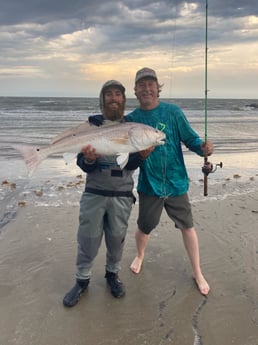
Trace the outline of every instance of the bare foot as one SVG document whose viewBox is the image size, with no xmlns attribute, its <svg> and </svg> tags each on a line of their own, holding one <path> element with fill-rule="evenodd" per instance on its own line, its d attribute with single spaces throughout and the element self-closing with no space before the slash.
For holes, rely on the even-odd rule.
<svg viewBox="0 0 258 345">
<path fill-rule="evenodd" d="M 207 296 L 210 290 L 210 289 L 209 285 L 203 276 L 204 275 L 201 275 L 199 276 L 195 278 L 195 277 L 193 278 L 201 294 Z"/>
<path fill-rule="evenodd" d="M 137 256 L 136 256 L 130 266 L 131 271 L 136 274 L 139 274 L 140 273 L 143 261 L 143 259 L 141 259 Z"/>
</svg>

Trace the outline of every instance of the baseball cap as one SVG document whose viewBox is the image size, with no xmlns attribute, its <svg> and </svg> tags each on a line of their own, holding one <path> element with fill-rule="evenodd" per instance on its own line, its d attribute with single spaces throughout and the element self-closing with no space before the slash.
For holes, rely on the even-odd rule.
<svg viewBox="0 0 258 345">
<path fill-rule="evenodd" d="M 137 83 L 140 79 L 149 77 L 154 79 L 156 80 L 158 79 L 156 73 L 153 69 L 145 67 L 137 71 L 135 79 L 135 83 Z"/>
<path fill-rule="evenodd" d="M 125 88 L 122 84 L 122 83 L 116 80 L 107 80 L 103 85 L 101 89 L 99 99 L 100 105 L 100 109 L 104 108 L 103 107 L 104 101 L 104 93 L 107 88 L 112 87 L 117 87 L 122 93 L 125 97 Z"/>
<path fill-rule="evenodd" d="M 107 83 L 106 81 L 102 87 L 101 92 L 104 92 L 106 88 L 111 87 L 111 86 L 118 87 L 121 91 L 123 93 L 125 92 L 125 88 L 122 84 L 122 83 L 116 80 L 108 80 Z"/>
</svg>

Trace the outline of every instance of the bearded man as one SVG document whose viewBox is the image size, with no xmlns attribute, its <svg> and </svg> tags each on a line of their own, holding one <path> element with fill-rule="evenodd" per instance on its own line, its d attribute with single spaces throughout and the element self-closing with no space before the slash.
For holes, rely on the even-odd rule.
<svg viewBox="0 0 258 345">
<path fill-rule="evenodd" d="M 116 156 L 101 156 L 97 155 L 94 148 L 89 145 L 84 147 L 77 157 L 77 165 L 87 174 L 85 190 L 82 195 L 80 205 L 79 225 L 77 237 L 78 245 L 76 266 L 77 268 L 75 285 L 65 296 L 63 300 L 64 306 L 71 307 L 77 304 L 83 292 L 85 292 L 89 285 L 93 263 L 101 244 L 104 234 L 106 247 L 105 278 L 113 296 L 117 298 L 121 297 L 125 295 L 125 288 L 118 275 L 120 268 L 126 234 L 128 225 L 128 221 L 135 198 L 132 192 L 134 184 L 132 175 L 135 169 L 137 169 L 144 159 L 140 153 L 134 153 L 129 155 L 129 159 L 123 170 L 119 167 L 116 160 Z M 125 92 L 125 88 L 119 81 L 113 80 L 109 80 L 102 86 L 99 98 L 102 114 L 90 116 L 88 121 L 92 124 L 98 126 L 103 124 L 104 120 L 117 121 L 124 121 L 124 112 L 126 100 Z"/>
</svg>

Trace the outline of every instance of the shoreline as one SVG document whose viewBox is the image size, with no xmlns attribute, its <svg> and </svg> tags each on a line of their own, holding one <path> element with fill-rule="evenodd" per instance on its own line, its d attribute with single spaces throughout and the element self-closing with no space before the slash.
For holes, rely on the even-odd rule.
<svg viewBox="0 0 258 345">
<path fill-rule="evenodd" d="M 34 205 L 40 207 L 45 207 L 49 206 L 56 207 L 64 205 L 79 205 L 79 201 L 85 185 L 85 174 L 78 168 L 74 162 L 66 166 L 62 159 L 53 158 L 44 161 L 34 175 L 30 179 L 27 175 L 23 160 L 18 160 L 12 161 L 6 171 L 6 175 L 1 174 L 0 185 L 0 199 L 1 203 L 0 218 L 0 235 L 3 228 L 7 226 L 9 222 L 15 219 L 17 211 L 22 207 Z M 218 162 L 222 161 L 224 166 L 222 169 L 218 168 L 214 173 L 209 174 L 208 179 L 208 196 L 203 197 L 203 174 L 201 170 L 201 166 L 203 162 L 202 158 L 192 154 L 185 154 L 185 160 L 189 177 L 190 188 L 189 189 L 189 196 L 192 204 L 208 201 L 211 199 L 220 200 L 233 196 L 238 196 L 248 193 L 252 193 L 258 190 L 258 171 L 257 169 L 258 153 L 253 153 L 237 154 L 228 156 L 224 154 L 215 155 L 210 158 L 214 165 Z M 135 184 L 134 192 L 137 197 L 136 186 L 138 175 L 138 170 L 134 174 Z M 20 171 L 21 175 L 17 175 L 16 171 Z"/>
</svg>

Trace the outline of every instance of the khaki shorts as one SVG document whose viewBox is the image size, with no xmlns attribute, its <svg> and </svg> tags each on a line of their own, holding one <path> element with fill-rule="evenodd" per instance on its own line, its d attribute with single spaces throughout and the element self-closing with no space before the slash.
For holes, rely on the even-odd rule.
<svg viewBox="0 0 258 345">
<path fill-rule="evenodd" d="M 189 201 L 188 194 L 186 193 L 180 196 L 174 197 L 161 198 L 156 196 L 149 196 L 143 193 L 139 193 L 139 213 L 137 223 L 139 228 L 143 233 L 148 234 L 159 224 L 160 218 L 164 207 L 170 219 L 175 223 L 175 227 L 184 230 L 193 227 L 193 220 L 190 202 Z"/>
</svg>

